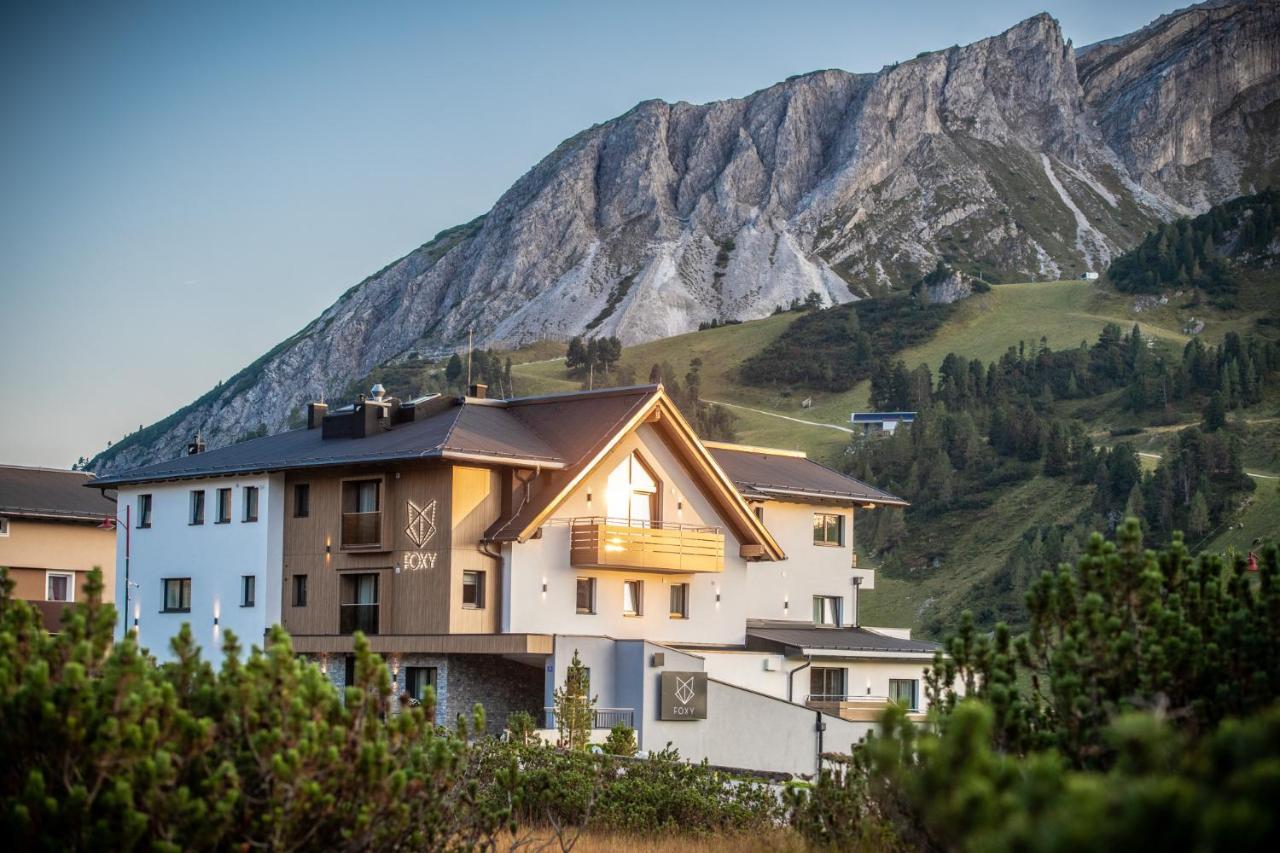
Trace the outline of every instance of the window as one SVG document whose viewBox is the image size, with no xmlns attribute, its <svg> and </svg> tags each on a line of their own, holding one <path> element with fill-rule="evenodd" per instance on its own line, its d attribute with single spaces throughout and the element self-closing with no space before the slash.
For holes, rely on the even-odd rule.
<svg viewBox="0 0 1280 853">
<path fill-rule="evenodd" d="M 345 574 L 341 580 L 340 633 L 349 634 L 359 631 L 371 635 L 377 634 L 379 629 L 379 618 L 378 575 L 374 573 Z"/>
<path fill-rule="evenodd" d="M 823 700 L 843 700 L 846 695 L 846 668 L 835 668 L 813 667 L 811 671 L 810 684 L 810 699 Z"/>
<path fill-rule="evenodd" d="M 203 490 L 190 492 L 190 505 L 189 524 L 194 525 L 200 525 L 204 523 L 205 494 Z"/>
<path fill-rule="evenodd" d="M 138 496 L 138 522 L 137 526 L 140 528 L 150 528 L 152 523 L 152 494 L 142 494 Z"/>
<path fill-rule="evenodd" d="M 242 522 L 256 522 L 258 519 L 259 501 L 259 488 L 255 486 L 249 486 L 243 488 L 243 511 Z"/>
<path fill-rule="evenodd" d="M 294 485 L 294 505 L 293 514 L 295 518 L 302 518 L 309 517 L 309 484 L 302 483 Z"/>
<path fill-rule="evenodd" d="M 437 667 L 423 667 L 411 666 L 405 668 L 406 692 L 413 702 L 420 703 L 426 701 L 428 688 L 434 692 L 437 686 Z"/>
<path fill-rule="evenodd" d="M 609 519 L 615 523 L 638 527 L 648 527 L 660 520 L 659 486 L 656 477 L 636 452 L 632 452 L 608 477 L 606 489 L 606 512 Z"/>
<path fill-rule="evenodd" d="M 307 607 L 308 575 L 293 575 L 293 591 L 292 602 L 294 607 Z"/>
<path fill-rule="evenodd" d="M 189 612 L 191 597 L 191 578 L 167 578 L 162 580 L 163 588 L 163 612 Z"/>
<path fill-rule="evenodd" d="M 252 575 L 242 576 L 240 607 L 251 607 L 255 606 L 256 600 L 256 576 Z"/>
<path fill-rule="evenodd" d="M 0 517 L 0 538 L 7 537 L 10 535 L 10 527 L 9 520 L 6 518 Z"/>
<path fill-rule="evenodd" d="M 589 577 L 578 577 L 576 581 L 576 598 L 577 614 L 596 614 L 596 579 Z"/>
<path fill-rule="evenodd" d="M 813 620 L 815 624 L 820 626 L 839 627 L 842 623 L 841 619 L 843 599 L 838 596 L 813 596 Z"/>
<path fill-rule="evenodd" d="M 623 583 L 623 614 L 627 616 L 640 616 L 643 612 L 643 581 L 628 580 Z"/>
<path fill-rule="evenodd" d="M 220 524 L 225 524 L 230 522 L 231 514 L 231 508 L 232 490 L 229 488 L 221 488 L 216 490 L 216 518 L 215 523 Z"/>
<path fill-rule="evenodd" d="M 829 546 L 842 546 L 844 542 L 844 514 L 830 513 L 815 513 L 813 517 L 813 537 L 814 544 Z"/>
<path fill-rule="evenodd" d="M 343 504 L 342 541 L 343 547 L 359 547 L 379 546 L 381 538 L 380 480 L 347 481 L 343 485 Z"/>
<path fill-rule="evenodd" d="M 46 600 L 56 602 L 71 602 L 74 598 L 74 574 L 63 572 L 48 572 L 46 576 Z"/>
<path fill-rule="evenodd" d="M 463 571 L 462 604 L 464 608 L 483 608 L 485 604 L 485 576 L 483 572 L 477 571 Z"/>
<path fill-rule="evenodd" d="M 671 584 L 670 591 L 670 618 L 688 619 L 689 595 L 690 585 L 687 583 Z"/>
<path fill-rule="evenodd" d="M 889 679 L 889 697 L 891 701 L 902 705 L 909 710 L 918 710 L 918 681 L 914 679 Z"/>
<path fill-rule="evenodd" d="M 349 687 L 354 685 L 356 681 L 356 657 L 353 655 L 346 655 L 344 658 L 344 687 Z"/>
<path fill-rule="evenodd" d="M 764 522 L 765 508 L 763 504 L 758 504 L 753 507 L 753 512 L 759 521 Z"/>
</svg>

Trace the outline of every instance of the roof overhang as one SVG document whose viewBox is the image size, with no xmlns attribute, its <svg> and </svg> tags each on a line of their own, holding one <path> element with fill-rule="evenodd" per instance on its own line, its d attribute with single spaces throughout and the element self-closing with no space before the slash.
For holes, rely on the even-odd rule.
<svg viewBox="0 0 1280 853">
<path fill-rule="evenodd" d="M 435 654 L 543 655 L 553 654 L 554 640 L 553 635 L 516 633 L 512 634 L 443 634 L 421 635 L 372 635 L 367 638 L 371 651 L 375 653 L 403 654 L 408 653 Z M 353 637 L 349 635 L 291 635 L 292 649 L 297 653 L 326 654 L 349 654 L 354 651 Z"/>
</svg>

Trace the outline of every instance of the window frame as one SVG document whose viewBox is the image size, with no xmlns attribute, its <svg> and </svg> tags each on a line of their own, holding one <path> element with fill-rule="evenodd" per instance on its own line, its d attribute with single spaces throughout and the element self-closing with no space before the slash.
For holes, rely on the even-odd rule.
<svg viewBox="0 0 1280 853">
<path fill-rule="evenodd" d="M 462 574 L 461 595 L 461 605 L 463 609 L 478 610 L 484 609 L 486 605 L 486 573 L 482 570 L 464 570 Z M 466 601 L 468 583 L 468 577 L 474 579 L 475 601 L 471 602 Z"/>
<path fill-rule="evenodd" d="M 162 599 L 162 613 L 191 613 L 192 579 L 188 577 L 169 577 L 161 579 Z M 169 592 L 171 584 L 178 584 L 178 607 L 169 607 Z"/>
<path fill-rule="evenodd" d="M 578 576 L 575 580 L 575 603 L 576 613 L 580 615 L 593 615 L 597 614 L 597 591 L 598 587 L 596 578 L 588 576 Z M 583 583 L 587 584 L 588 596 L 588 609 L 583 609 L 579 602 L 579 594 Z"/>
<path fill-rule="evenodd" d="M 365 475 L 345 477 L 340 480 L 339 511 L 342 524 L 339 529 L 340 550 L 352 552 L 375 552 L 390 550 L 391 545 L 389 541 L 392 537 L 387 530 L 388 512 L 386 508 L 387 494 L 387 479 L 385 475 Z M 349 515 L 366 515 L 377 515 L 377 542 L 366 543 L 348 542 L 345 536 L 345 518 Z M 359 509 L 359 486 L 365 483 L 374 483 L 376 498 L 376 509 L 363 514 Z M 354 490 L 354 509 L 348 510 L 348 489 Z"/>
<path fill-rule="evenodd" d="M 150 492 L 137 495 L 138 513 L 138 521 L 137 528 L 142 529 L 151 529 L 152 523 L 153 495 Z"/>
<path fill-rule="evenodd" d="M 11 536 L 10 532 L 11 530 L 9 517 L 0 517 L 0 538 L 7 538 Z"/>
<path fill-rule="evenodd" d="M 848 667 L 822 667 L 816 666 L 811 668 L 810 677 L 810 698 L 819 697 L 818 701 L 839 701 L 848 696 L 849 680 Z M 813 692 L 815 678 L 819 678 L 822 682 L 823 692 L 817 693 Z M 839 682 L 840 692 L 836 693 L 831 691 L 835 681 Z"/>
<path fill-rule="evenodd" d="M 244 486 L 242 489 L 242 514 L 241 523 L 256 523 L 259 519 L 259 512 L 260 490 L 259 486 Z"/>
<path fill-rule="evenodd" d="M 638 618 L 644 616 L 644 581 L 635 579 L 623 580 L 623 600 L 622 609 L 624 617 Z M 627 610 L 627 597 L 629 589 L 634 589 L 632 596 L 633 609 Z"/>
<path fill-rule="evenodd" d="M 189 490 L 189 526 L 198 526 L 205 524 L 205 489 Z"/>
<path fill-rule="evenodd" d="M 669 618 L 685 620 L 689 619 L 691 585 L 687 582 L 670 584 L 670 594 L 671 602 Z M 677 610 L 676 604 L 677 591 L 679 590 L 680 606 Z"/>
<path fill-rule="evenodd" d="M 68 603 L 73 603 L 75 600 L 75 571 L 46 570 L 45 575 L 45 601 L 51 602 Z M 68 579 L 67 592 L 68 597 L 64 599 L 57 599 L 50 597 L 50 581 L 55 577 Z"/>
<path fill-rule="evenodd" d="M 421 695 L 415 695 L 415 686 L 418 693 L 422 693 L 424 687 L 431 687 L 434 695 L 438 689 L 439 678 L 438 667 L 434 666 L 414 666 L 405 666 L 405 694 L 412 700 L 421 704 L 425 701 Z M 420 673 L 426 675 L 425 685 L 422 681 Z"/>
<path fill-rule="evenodd" d="M 814 532 L 813 545 L 821 547 L 843 548 L 846 540 L 845 529 L 845 515 L 841 512 L 813 512 Z M 825 521 L 836 518 L 836 541 L 830 541 L 827 537 L 828 526 Z M 820 529 L 818 519 L 824 519 Z M 818 537 L 821 528 L 821 538 Z"/>
<path fill-rule="evenodd" d="M 229 524 L 231 520 L 232 510 L 232 489 L 229 487 L 222 487 L 215 490 L 215 524 Z"/>
<path fill-rule="evenodd" d="M 813 601 L 814 607 L 813 620 L 815 627 L 826 627 L 839 628 L 843 627 L 843 597 L 835 595 L 813 595 Z M 820 606 L 820 602 L 834 602 L 833 612 L 834 622 L 828 622 L 819 618 L 820 613 L 825 613 L 825 608 Z"/>
<path fill-rule="evenodd" d="M 245 608 L 251 608 L 256 607 L 256 575 L 250 574 L 241 576 L 241 584 L 240 607 Z"/>
<path fill-rule="evenodd" d="M 304 573 L 297 573 L 292 575 L 291 594 L 291 606 L 297 608 L 302 608 L 307 607 L 308 597 L 308 574 Z"/>
<path fill-rule="evenodd" d="M 889 683 L 888 698 L 892 701 L 901 704 L 901 700 L 895 698 L 895 685 L 910 684 L 910 699 L 907 705 L 906 710 L 914 712 L 919 711 L 919 679 L 902 679 L 890 678 Z"/>
<path fill-rule="evenodd" d="M 293 487 L 293 507 L 292 518 L 310 518 L 310 483 L 295 483 Z"/>
</svg>

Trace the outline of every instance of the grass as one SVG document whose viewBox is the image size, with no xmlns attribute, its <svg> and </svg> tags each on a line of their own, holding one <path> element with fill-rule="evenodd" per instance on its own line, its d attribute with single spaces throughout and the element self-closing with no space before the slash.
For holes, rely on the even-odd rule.
<svg viewBox="0 0 1280 853">
<path fill-rule="evenodd" d="M 517 849 L 516 845 L 524 842 L 519 849 L 538 850 L 559 850 L 572 848 L 575 853 L 765 853 L 773 851 L 780 853 L 801 853 L 809 848 L 797 834 L 790 830 L 782 829 L 760 834 L 745 835 L 737 833 L 703 837 L 688 835 L 652 835 L 638 836 L 585 831 L 577 835 L 573 829 L 567 830 L 560 839 L 550 830 L 531 829 L 521 831 L 514 836 L 499 837 L 496 849 Z"/>
</svg>

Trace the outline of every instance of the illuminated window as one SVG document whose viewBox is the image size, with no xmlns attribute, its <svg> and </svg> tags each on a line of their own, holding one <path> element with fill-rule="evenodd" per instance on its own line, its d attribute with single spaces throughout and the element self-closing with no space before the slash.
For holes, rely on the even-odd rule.
<svg viewBox="0 0 1280 853">
<path fill-rule="evenodd" d="M 609 475 L 606 488 L 606 512 L 609 519 L 616 523 L 639 527 L 647 527 L 660 520 L 660 492 L 658 480 L 637 453 L 633 452 Z"/>
</svg>

